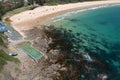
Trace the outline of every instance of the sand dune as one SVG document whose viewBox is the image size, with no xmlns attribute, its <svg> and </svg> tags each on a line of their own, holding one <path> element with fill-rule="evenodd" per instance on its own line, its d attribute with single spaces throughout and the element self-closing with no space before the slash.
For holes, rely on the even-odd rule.
<svg viewBox="0 0 120 80">
<path fill-rule="evenodd" d="M 120 0 L 114 0 L 116 1 L 108 0 L 106 1 L 99 1 L 87 2 L 73 3 L 61 5 L 51 6 L 44 6 L 36 8 L 33 10 L 28 10 L 12 16 L 12 17 L 9 18 L 12 20 L 11 24 L 14 29 L 24 36 L 25 36 L 23 32 L 21 31 L 26 30 L 28 30 L 36 26 L 41 23 L 41 24 L 45 24 L 43 23 L 49 18 L 55 15 L 55 14 L 64 13 L 68 11 L 69 11 L 80 8 L 87 8 L 95 6 L 107 5 L 108 3 L 108 5 L 111 4 L 119 4 L 120 2 Z"/>
</svg>

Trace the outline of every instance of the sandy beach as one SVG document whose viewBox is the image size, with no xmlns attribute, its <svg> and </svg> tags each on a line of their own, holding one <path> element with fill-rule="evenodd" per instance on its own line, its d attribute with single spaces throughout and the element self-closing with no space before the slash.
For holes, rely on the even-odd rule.
<svg viewBox="0 0 120 80">
<path fill-rule="evenodd" d="M 18 14 L 16 14 L 10 17 L 11 21 L 12 20 L 11 24 L 13 28 L 17 31 L 24 37 L 25 37 L 23 30 L 24 32 L 24 30 L 28 30 L 33 28 L 36 27 L 36 26 L 41 24 L 41 25 L 45 23 L 46 21 L 52 17 L 57 15 L 59 14 L 63 14 L 63 13 L 77 9 L 88 8 L 96 6 L 108 5 L 113 4 L 119 4 L 120 2 L 120 0 L 114 0 L 116 1 L 108 0 L 106 1 L 99 1 L 85 2 L 73 3 L 61 5 L 50 6 L 46 6 L 38 7 L 33 10 L 29 10 L 22 12 Z"/>
</svg>

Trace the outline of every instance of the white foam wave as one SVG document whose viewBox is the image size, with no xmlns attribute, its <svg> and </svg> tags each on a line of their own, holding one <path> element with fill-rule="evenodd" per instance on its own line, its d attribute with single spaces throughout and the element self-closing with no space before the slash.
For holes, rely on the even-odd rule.
<svg viewBox="0 0 120 80">
<path fill-rule="evenodd" d="M 74 11 L 68 12 L 65 14 L 57 16 L 52 18 L 52 21 L 55 22 L 60 21 L 65 19 L 65 18 L 78 13 L 90 10 L 95 10 L 101 8 L 109 7 L 110 6 L 110 7 L 113 6 L 120 5 L 120 4 L 110 4 L 112 5 L 105 5 L 92 7 L 90 8 L 82 9 Z"/>
</svg>

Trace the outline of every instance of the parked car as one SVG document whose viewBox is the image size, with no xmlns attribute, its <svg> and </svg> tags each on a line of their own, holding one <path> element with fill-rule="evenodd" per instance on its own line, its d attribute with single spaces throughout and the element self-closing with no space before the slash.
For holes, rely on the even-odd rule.
<svg viewBox="0 0 120 80">
<path fill-rule="evenodd" d="M 8 54 L 11 56 L 17 56 L 19 54 L 15 52 Z"/>
</svg>

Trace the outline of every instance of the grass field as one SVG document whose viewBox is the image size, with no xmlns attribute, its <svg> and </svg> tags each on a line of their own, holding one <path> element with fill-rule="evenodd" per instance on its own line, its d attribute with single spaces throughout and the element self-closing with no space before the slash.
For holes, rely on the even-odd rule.
<svg viewBox="0 0 120 80">
<path fill-rule="evenodd" d="M 29 42 L 24 42 L 20 44 L 19 43 L 20 48 L 25 52 L 31 57 L 36 60 L 37 59 L 41 58 L 43 55 L 44 54 L 40 52 L 34 48 L 33 48 Z"/>
</svg>

